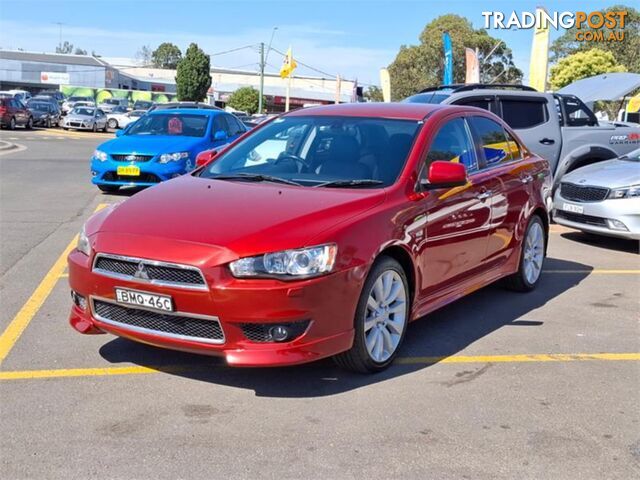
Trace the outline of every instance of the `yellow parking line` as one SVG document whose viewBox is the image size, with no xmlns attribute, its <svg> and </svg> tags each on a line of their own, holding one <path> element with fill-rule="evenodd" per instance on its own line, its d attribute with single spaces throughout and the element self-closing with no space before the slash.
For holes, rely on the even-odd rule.
<svg viewBox="0 0 640 480">
<path fill-rule="evenodd" d="M 436 363 L 453 364 L 498 363 L 526 363 L 559 362 L 608 361 L 640 361 L 640 353 L 578 353 L 574 354 L 527 354 L 505 355 L 460 356 L 438 357 L 401 357 L 396 360 L 396 364 L 407 365 L 431 365 Z M 10 371 L 0 372 L 0 380 L 15 380 L 76 377 L 103 376 L 132 375 L 159 373 L 190 373 L 210 371 L 213 367 L 209 365 L 192 366 L 186 365 L 172 365 L 152 367 L 136 366 L 114 367 L 34 370 Z"/>
<path fill-rule="evenodd" d="M 55 286 L 60 276 L 66 267 L 66 257 L 75 246 L 77 242 L 77 234 L 70 242 L 29 298 L 4 331 L 0 337 L 0 366 L 25 329 L 44 303 Z M 94 212 L 97 212 L 109 204 L 99 204 Z"/>
</svg>

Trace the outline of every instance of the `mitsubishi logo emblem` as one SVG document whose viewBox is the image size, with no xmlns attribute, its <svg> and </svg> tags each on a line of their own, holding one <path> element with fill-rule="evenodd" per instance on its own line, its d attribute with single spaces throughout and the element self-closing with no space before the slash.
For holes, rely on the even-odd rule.
<svg viewBox="0 0 640 480">
<path fill-rule="evenodd" d="M 148 280 L 150 279 L 145 266 L 143 262 L 138 263 L 138 264 L 136 272 L 134 273 L 134 277 L 137 278 L 141 279 Z"/>
</svg>

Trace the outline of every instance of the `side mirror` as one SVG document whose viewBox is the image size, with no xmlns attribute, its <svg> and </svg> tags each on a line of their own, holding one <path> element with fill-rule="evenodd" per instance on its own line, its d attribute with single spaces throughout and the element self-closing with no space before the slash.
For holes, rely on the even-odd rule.
<svg viewBox="0 0 640 480">
<path fill-rule="evenodd" d="M 223 141 L 227 139 L 228 138 L 226 132 L 222 130 L 218 130 L 220 131 L 215 132 L 214 136 L 214 140 L 217 141 Z"/>
<path fill-rule="evenodd" d="M 119 129 L 121 130 L 116 130 L 115 135 L 117 137 L 122 137 L 120 136 L 124 135 L 125 131 L 124 129 Z"/>
<path fill-rule="evenodd" d="M 465 185 L 468 182 L 466 169 L 463 164 L 449 161 L 433 161 L 429 167 L 428 176 L 426 180 L 421 180 L 420 184 L 423 189 L 451 188 Z"/>
<path fill-rule="evenodd" d="M 207 165 L 213 161 L 220 151 L 217 150 L 207 150 L 200 153 L 196 156 L 196 168 L 202 167 Z"/>
</svg>

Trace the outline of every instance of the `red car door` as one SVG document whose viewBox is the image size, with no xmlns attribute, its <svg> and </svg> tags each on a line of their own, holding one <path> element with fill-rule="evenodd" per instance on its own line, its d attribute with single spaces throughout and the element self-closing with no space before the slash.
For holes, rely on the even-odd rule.
<svg viewBox="0 0 640 480">
<path fill-rule="evenodd" d="M 529 192 L 527 186 L 533 179 L 532 174 L 533 164 L 522 159 L 522 149 L 512 135 L 506 131 L 500 123 L 489 118 L 481 116 L 473 116 L 468 119 L 471 129 L 480 148 L 480 155 L 485 158 L 482 161 L 484 165 L 483 173 L 494 180 L 491 197 L 489 203 L 491 210 L 491 224 L 488 237 L 486 256 L 487 267 L 497 266 L 504 263 L 517 245 L 514 236 L 518 223 L 521 222 L 529 199 Z"/>
<path fill-rule="evenodd" d="M 421 298 L 430 297 L 440 291 L 444 291 L 468 278 L 481 269 L 485 258 L 488 232 L 490 227 L 491 213 L 489 201 L 495 180 L 483 174 L 479 169 L 478 157 L 467 122 L 463 117 L 458 116 L 443 123 L 433 138 L 428 151 L 423 172 L 427 172 L 429 163 L 438 160 L 444 160 L 463 163 L 467 169 L 470 181 L 464 186 L 431 190 L 425 199 L 426 227 L 425 247 L 421 256 L 421 269 L 424 273 L 420 290 Z"/>
</svg>

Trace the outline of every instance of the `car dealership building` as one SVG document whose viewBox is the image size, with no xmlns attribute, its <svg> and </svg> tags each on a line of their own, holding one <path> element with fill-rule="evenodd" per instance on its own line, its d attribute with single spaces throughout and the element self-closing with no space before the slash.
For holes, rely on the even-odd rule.
<svg viewBox="0 0 640 480">
<path fill-rule="evenodd" d="M 151 92 L 176 93 L 175 70 L 160 69 L 137 65 L 129 59 L 98 57 L 83 55 L 40 53 L 8 50 L 0 50 L 0 90 L 18 89 L 28 90 L 34 93 L 43 89 L 55 89 L 65 86 L 70 86 L 97 89 L 121 89 Z M 290 102 L 292 109 L 306 105 L 351 102 L 356 85 L 354 81 L 335 78 L 327 78 L 308 76 L 296 76 L 291 80 L 290 93 Z M 259 88 L 260 78 L 258 72 L 220 68 L 211 68 L 212 83 L 209 94 L 209 101 L 223 107 L 231 94 L 239 88 L 249 86 Z M 264 92 L 267 102 L 267 110 L 275 112 L 284 110 L 287 82 L 277 74 L 264 73 Z"/>
</svg>

